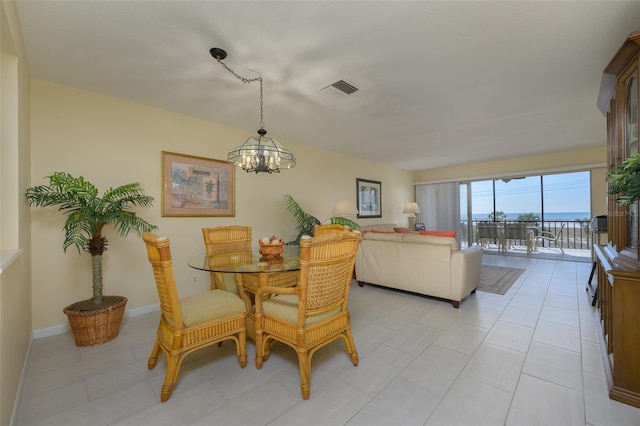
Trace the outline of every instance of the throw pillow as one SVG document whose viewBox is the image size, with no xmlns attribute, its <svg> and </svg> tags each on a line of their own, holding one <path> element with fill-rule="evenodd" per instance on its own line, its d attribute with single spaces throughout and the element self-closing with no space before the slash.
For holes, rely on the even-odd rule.
<svg viewBox="0 0 640 426">
<path fill-rule="evenodd" d="M 412 232 L 407 228 L 403 227 L 402 227 L 393 227 L 394 231 L 398 233 L 402 233 L 407 234 Z"/>
<path fill-rule="evenodd" d="M 455 238 L 456 234 L 456 230 L 444 231 L 435 231 L 421 230 L 420 229 L 419 234 L 424 235 L 441 236 L 446 237 L 450 237 Z"/>
</svg>

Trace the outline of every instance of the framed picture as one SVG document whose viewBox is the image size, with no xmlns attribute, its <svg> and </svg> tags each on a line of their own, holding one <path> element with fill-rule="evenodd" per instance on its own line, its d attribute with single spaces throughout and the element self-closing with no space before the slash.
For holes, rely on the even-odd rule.
<svg viewBox="0 0 640 426">
<path fill-rule="evenodd" d="M 181 216 L 185 217 L 200 216 L 235 216 L 235 166 L 224 161 L 162 151 L 162 216 Z"/>
<path fill-rule="evenodd" d="M 381 182 L 370 180 L 357 178 L 356 180 L 357 190 L 356 188 L 357 194 L 358 218 L 381 218 L 382 216 Z"/>
</svg>

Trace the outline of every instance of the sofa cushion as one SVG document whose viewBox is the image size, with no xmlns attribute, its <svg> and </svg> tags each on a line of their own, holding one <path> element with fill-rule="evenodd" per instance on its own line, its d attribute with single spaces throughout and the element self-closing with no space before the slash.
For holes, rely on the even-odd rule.
<svg viewBox="0 0 640 426">
<path fill-rule="evenodd" d="M 394 228 L 399 226 L 396 224 L 377 224 L 375 225 L 362 225 L 361 227 L 363 234 L 367 231 L 376 230 L 380 231 L 395 232 Z"/>
<path fill-rule="evenodd" d="M 456 230 L 444 231 L 438 231 L 420 230 L 418 234 L 425 235 L 437 236 L 450 237 L 455 238 L 456 234 Z"/>
<path fill-rule="evenodd" d="M 408 234 L 413 232 L 412 231 L 405 227 L 394 227 L 394 231 L 398 233 Z"/>
<path fill-rule="evenodd" d="M 397 234 L 402 236 L 402 241 L 406 243 L 426 244 L 439 245 L 446 245 L 450 246 L 452 252 L 459 250 L 458 243 L 455 238 L 450 237 L 434 236 L 430 235 L 410 234 Z"/>
<path fill-rule="evenodd" d="M 402 238 L 406 234 L 395 233 L 396 232 L 387 233 L 383 233 L 367 232 L 363 234 L 363 239 L 366 240 L 388 241 L 397 242 L 401 242 Z"/>
</svg>

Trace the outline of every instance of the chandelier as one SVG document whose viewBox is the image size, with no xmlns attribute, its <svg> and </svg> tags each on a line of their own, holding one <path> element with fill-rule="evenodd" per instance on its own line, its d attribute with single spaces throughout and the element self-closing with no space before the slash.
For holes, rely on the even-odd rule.
<svg viewBox="0 0 640 426">
<path fill-rule="evenodd" d="M 228 162 L 248 172 L 255 172 L 278 173 L 283 169 L 289 169 L 294 167 L 296 163 L 294 155 L 283 145 L 278 140 L 266 136 L 267 132 L 264 128 L 263 113 L 263 80 L 262 76 L 250 79 L 240 76 L 225 64 L 221 61 L 227 57 L 227 52 L 219 48 L 211 48 L 210 53 L 217 62 L 238 79 L 244 83 L 250 83 L 258 81 L 260 84 L 260 120 L 259 124 L 258 137 L 252 136 L 245 140 L 241 145 L 234 148 L 228 153 Z"/>
</svg>

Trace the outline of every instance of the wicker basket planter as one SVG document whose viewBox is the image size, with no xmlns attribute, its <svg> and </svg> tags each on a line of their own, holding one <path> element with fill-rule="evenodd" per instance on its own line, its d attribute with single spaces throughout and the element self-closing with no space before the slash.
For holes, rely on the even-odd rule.
<svg viewBox="0 0 640 426">
<path fill-rule="evenodd" d="M 264 256 L 272 256 L 272 257 L 281 255 L 284 249 L 283 244 L 273 244 L 275 245 L 268 244 L 270 245 L 259 243 L 259 252 Z"/>
<path fill-rule="evenodd" d="M 90 310 L 82 309 L 81 306 L 88 301 L 77 302 L 64 308 L 63 312 L 67 315 L 76 346 L 92 346 L 102 344 L 114 339 L 119 333 L 121 323 L 127 302 L 127 298 L 122 296 L 104 296 L 104 299 L 113 299 L 115 303 L 96 310 Z"/>
</svg>

